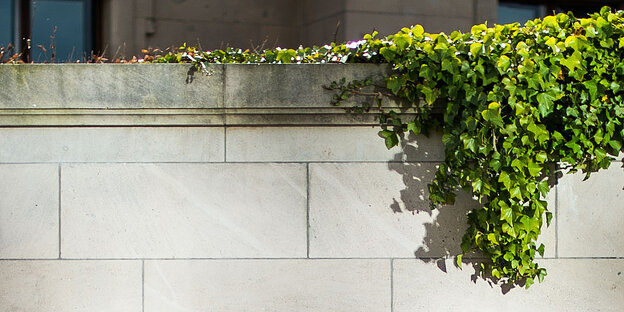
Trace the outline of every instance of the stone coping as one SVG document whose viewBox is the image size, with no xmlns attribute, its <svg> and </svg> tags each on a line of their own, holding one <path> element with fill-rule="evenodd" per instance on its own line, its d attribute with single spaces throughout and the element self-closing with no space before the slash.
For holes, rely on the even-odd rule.
<svg viewBox="0 0 624 312">
<path fill-rule="evenodd" d="M 357 101 L 372 100 L 363 98 L 351 99 L 338 108 L 330 104 L 334 92 L 321 87 L 342 78 L 349 80 L 373 77 L 376 84 L 384 85 L 383 75 L 391 70 L 389 64 L 212 64 L 207 67 L 209 74 L 198 72 L 191 64 L 28 64 L 24 65 L 0 65 L 0 126 L 194 126 L 211 125 L 215 126 L 276 125 L 378 125 L 378 113 L 374 111 L 362 114 L 349 113 L 346 108 L 357 105 Z M 387 99 L 383 105 L 398 108 L 397 102 Z"/>
</svg>

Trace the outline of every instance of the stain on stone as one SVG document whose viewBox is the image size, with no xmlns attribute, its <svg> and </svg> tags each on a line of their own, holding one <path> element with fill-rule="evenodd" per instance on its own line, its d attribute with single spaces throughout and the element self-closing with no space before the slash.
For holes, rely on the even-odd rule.
<svg viewBox="0 0 624 312">
<path fill-rule="evenodd" d="M 623 272 L 618 272 L 617 274 L 619 277 L 622 273 Z"/>
<path fill-rule="evenodd" d="M 173 2 L 179 4 L 185 2 L 185 0 L 170 0 Z"/>
</svg>

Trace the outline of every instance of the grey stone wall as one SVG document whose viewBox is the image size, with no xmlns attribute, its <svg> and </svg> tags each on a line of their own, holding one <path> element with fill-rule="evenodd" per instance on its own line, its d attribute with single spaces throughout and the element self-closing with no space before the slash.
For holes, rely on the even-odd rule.
<svg viewBox="0 0 624 312">
<path fill-rule="evenodd" d="M 131 56 L 140 53 L 141 49 L 149 46 L 162 49 L 172 46 L 176 47 L 185 42 L 191 45 L 200 45 L 205 49 L 223 48 L 229 46 L 252 49 L 257 47 L 272 48 L 277 46 L 291 48 L 301 45 L 320 45 L 335 41 L 360 40 L 363 35 L 377 29 L 382 36 L 395 33 L 402 28 L 421 23 L 429 33 L 450 32 L 455 30 L 468 31 L 472 25 L 486 21 L 496 22 L 497 0 L 454 0 L 450 1 L 408 0 L 375 1 L 367 0 L 262 0 L 215 1 L 193 0 L 106 0 L 104 4 L 104 45 L 109 56 L 119 55 Z"/>
<path fill-rule="evenodd" d="M 467 195 L 461 195 L 457 205 L 429 211 L 426 187 L 443 155 L 439 135 L 412 138 L 401 149 L 386 150 L 377 134 L 373 115 L 353 116 L 328 104 L 331 94 L 319 86 L 330 79 L 378 75 L 388 67 L 373 65 L 232 65 L 211 67 L 212 76 L 198 74 L 187 84 L 188 65 L 92 66 L 63 65 L 5 66 L 0 68 L 0 116 L 0 311 L 487 311 L 503 309 L 513 311 L 620 311 L 624 305 L 624 173 L 619 162 L 583 183 L 581 175 L 564 175 L 550 193 L 549 206 L 556 216 L 540 238 L 548 247 L 541 263 L 549 269 L 545 282 L 528 289 L 506 291 L 481 279 L 471 281 L 472 268 L 456 269 L 452 263 L 466 225 L 465 213 L 477 204 Z"/>
</svg>

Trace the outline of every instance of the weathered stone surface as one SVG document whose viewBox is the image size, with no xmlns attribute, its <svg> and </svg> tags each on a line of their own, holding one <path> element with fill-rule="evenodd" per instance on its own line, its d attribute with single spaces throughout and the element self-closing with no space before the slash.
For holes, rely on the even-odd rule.
<svg viewBox="0 0 624 312">
<path fill-rule="evenodd" d="M 2 164 L 0 170 L 0 258 L 7 259 L 27 258 L 31 259 L 38 258 L 57 258 L 59 253 L 58 190 L 59 177 L 57 165 L 38 165 L 32 164 L 22 165 Z"/>
<path fill-rule="evenodd" d="M 306 165 L 292 164 L 86 164 L 82 165 L 63 165 L 62 170 L 62 257 L 67 258 L 197 258 L 306 257 Z"/>
<path fill-rule="evenodd" d="M 190 311 L 359 311 L 390 311 L 390 260 L 198 260 L 190 261 L 172 260 L 170 261 L 145 261 L 145 310 L 154 312 L 179 310 Z"/>
<path fill-rule="evenodd" d="M 190 64 L 153 64 L 147 66 L 143 64 L 101 64 L 97 65 L 75 64 L 49 65 L 30 64 L 0 66 L 0 83 L 3 87 L 0 91 L 0 108 L 98 108 L 102 109 L 115 108 L 211 108 L 222 107 L 223 70 L 221 65 L 209 65 L 210 75 L 194 72 Z"/>
<path fill-rule="evenodd" d="M 460 193 L 455 205 L 430 210 L 427 187 L 436 172 L 436 165 L 429 163 L 392 163 L 388 164 L 372 163 L 346 163 L 342 164 L 310 164 L 310 256 L 324 258 L 359 257 L 420 257 L 427 258 L 456 255 L 461 253 L 460 242 L 467 226 L 466 212 L 479 206 L 478 202 L 472 199 L 465 193 Z M 554 220 L 553 226 L 548 229 L 544 228 L 539 240 L 546 245 L 545 257 L 554 257 L 556 244 Z M 554 212 L 554 191 L 550 207 Z"/>
<path fill-rule="evenodd" d="M 329 107 L 333 96 L 335 92 L 322 88 L 332 82 L 345 78 L 347 82 L 356 79 L 363 80 L 373 76 L 376 82 L 385 85 L 381 76 L 391 70 L 388 64 L 359 64 L 355 66 L 344 64 L 285 64 L 279 65 L 257 64 L 229 64 L 225 69 L 225 91 L 224 100 L 226 108 L 265 108 L 298 107 L 304 108 L 315 107 Z M 365 100 L 372 102 L 371 98 L 359 98 L 345 101 L 343 106 L 348 107 Z M 391 100 L 386 102 L 391 105 Z"/>
<path fill-rule="evenodd" d="M 467 227 L 466 212 L 478 204 L 467 196 L 460 196 L 455 206 L 443 207 L 431 212 L 426 185 L 435 175 L 436 165 L 426 163 L 392 164 L 365 163 L 361 164 L 310 164 L 310 257 L 317 257 L 438 257 L 460 253 L 461 239 Z"/>
<path fill-rule="evenodd" d="M 398 160 L 421 161 L 442 161 L 444 157 L 444 149 L 439 134 L 433 134 L 429 137 L 423 136 L 418 136 L 402 149 L 397 147 L 390 150 L 386 148 L 383 139 L 378 135 L 379 127 L 363 126 L 365 127 L 234 127 L 228 128 L 226 133 L 227 137 L 227 161 L 381 161 Z"/>
<path fill-rule="evenodd" d="M 608 170 L 600 171 L 591 175 L 590 179 L 583 181 L 584 174 L 565 175 L 560 179 L 558 187 L 559 218 L 558 225 L 559 257 L 624 257 L 624 170 L 621 163 L 615 161 Z"/>
<path fill-rule="evenodd" d="M 142 278 L 141 261 L 107 261 L 101 260 L 91 261 L 39 260 L 30 261 L 23 260 L 19 261 L 0 261 L 0 310 L 21 312 L 74 311 L 96 312 L 103 311 L 137 312 L 142 310 Z"/>
<path fill-rule="evenodd" d="M 419 260 L 395 260 L 393 267 L 394 312 L 409 311 L 607 311 L 618 312 L 624 304 L 624 259 L 544 259 L 539 261 L 542 266 L 547 268 L 548 274 L 543 283 L 537 283 L 527 290 L 523 288 L 512 289 L 505 295 L 499 285 L 492 285 L 482 280 L 470 281 L 474 270 L 465 264 L 463 270 L 456 269 L 451 259 L 438 263 L 425 263 Z"/>
<path fill-rule="evenodd" d="M 202 127 L 130 127 L 126 128 L 0 128 L 0 141 L 3 147 L 0 151 L 0 162 L 182 162 L 203 162 L 224 161 L 224 128 Z"/>
</svg>

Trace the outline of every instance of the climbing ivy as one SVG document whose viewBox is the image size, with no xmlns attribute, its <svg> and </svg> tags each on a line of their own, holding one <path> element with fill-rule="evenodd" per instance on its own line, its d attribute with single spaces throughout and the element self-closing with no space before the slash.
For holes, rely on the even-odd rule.
<svg viewBox="0 0 624 312">
<path fill-rule="evenodd" d="M 429 186 L 429 197 L 433 207 L 453 203 L 458 189 L 468 190 L 482 205 L 467 214 L 469 226 L 461 245 L 464 254 L 477 249 L 491 261 L 481 264 L 481 274 L 510 282 L 524 282 L 528 288 L 536 279 L 543 281 L 547 271 L 536 263 L 536 254 L 544 255 L 544 245 L 536 243 L 544 223 L 549 225 L 553 214 L 548 211 L 546 197 L 550 189 L 549 178 L 563 171 L 584 171 L 588 179 L 591 172 L 607 168 L 623 149 L 624 135 L 624 13 L 605 7 L 598 13 L 579 19 L 568 13 L 528 21 L 525 25 L 475 25 L 469 33 L 429 34 L 419 25 L 379 39 L 376 33 L 364 36 L 363 40 L 341 45 L 333 44 L 321 47 L 256 51 L 252 52 L 233 49 L 204 52 L 184 47 L 182 52 L 156 61 L 180 61 L 189 59 L 197 63 L 289 63 L 360 62 L 391 63 L 393 70 L 386 79 L 387 92 L 367 93 L 379 100 L 389 93 L 404 100 L 419 111 L 414 119 L 405 121 L 395 112 L 382 112 L 382 134 L 388 148 L 396 146 L 404 132 L 420 133 L 436 127 L 441 128 L 446 157 Z M 353 95 L 364 94 L 361 90 L 372 83 L 368 81 L 334 82 L 328 87 L 338 91 L 335 104 Z M 441 109 L 442 114 L 434 114 L 434 108 Z M 461 266 L 461 254 L 456 263 Z"/>
</svg>

